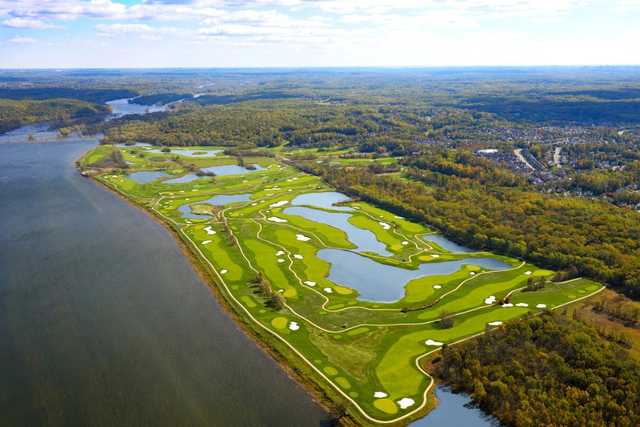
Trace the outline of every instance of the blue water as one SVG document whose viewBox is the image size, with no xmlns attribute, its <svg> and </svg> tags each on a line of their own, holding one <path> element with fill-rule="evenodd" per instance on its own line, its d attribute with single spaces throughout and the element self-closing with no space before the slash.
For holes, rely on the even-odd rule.
<svg viewBox="0 0 640 427">
<path fill-rule="evenodd" d="M 140 172 L 135 172 L 128 175 L 128 179 L 129 178 L 133 180 L 139 184 L 146 184 L 168 175 L 164 172 L 156 171 L 142 171 Z"/>
<path fill-rule="evenodd" d="M 331 264 L 329 279 L 333 282 L 357 290 L 361 300 L 380 302 L 396 302 L 405 296 L 405 285 L 412 280 L 422 277 L 451 274 L 457 271 L 464 265 L 477 265 L 489 270 L 500 270 L 510 268 L 508 264 L 493 258 L 467 258 L 459 260 L 421 264 L 417 270 L 411 270 L 379 263 L 369 258 L 348 251 L 336 249 L 323 249 L 318 252 L 318 256 Z"/>
<path fill-rule="evenodd" d="M 191 173 L 181 177 L 175 178 L 168 180 L 164 181 L 165 184 L 177 184 L 188 183 L 196 180 L 201 178 L 196 175 L 196 174 Z"/>
<path fill-rule="evenodd" d="M 291 204 L 295 206 L 310 206 L 325 209 L 348 211 L 352 211 L 352 208 L 345 206 L 335 206 L 335 204 L 351 200 L 349 197 L 341 193 L 335 192 L 321 192 L 317 193 L 310 193 L 301 195 L 294 198 Z"/>
<path fill-rule="evenodd" d="M 438 245 L 444 249 L 451 252 L 464 253 L 471 253 L 476 251 L 469 248 L 459 245 L 443 236 L 434 234 L 429 234 L 420 237 L 424 240 L 428 242 L 432 242 Z"/>
<path fill-rule="evenodd" d="M 130 98 L 125 98 L 106 102 L 106 104 L 110 106 L 112 110 L 112 118 L 117 118 L 132 114 L 143 115 L 149 113 L 165 111 L 167 110 L 167 105 L 157 105 L 147 106 L 135 104 L 131 104 L 128 102 Z"/>
<path fill-rule="evenodd" d="M 253 172 L 264 169 L 258 165 L 254 165 L 256 169 L 252 170 L 238 165 L 224 165 L 222 166 L 215 166 L 201 169 L 205 172 L 213 172 L 216 176 L 220 176 L 235 175 L 244 174 Z"/>
<path fill-rule="evenodd" d="M 288 215 L 297 215 L 309 220 L 329 225 L 344 231 L 347 235 L 349 241 L 356 245 L 356 250 L 363 252 L 371 252 L 386 256 L 391 256 L 392 254 L 386 250 L 386 246 L 378 240 L 373 232 L 356 227 L 347 221 L 352 214 L 344 213 L 330 212 L 304 207 L 296 206 L 285 209 L 284 213 Z"/>
<path fill-rule="evenodd" d="M 438 406 L 425 417 L 411 424 L 410 427 L 439 427 L 443 426 L 450 427 L 490 427 L 499 425 L 499 423 L 493 418 L 484 414 L 479 408 L 465 406 L 471 401 L 467 395 L 461 394 L 455 394 L 443 387 L 436 387 L 436 394 L 438 401 Z"/>
<path fill-rule="evenodd" d="M 203 214 L 196 214 L 192 212 L 190 205 L 183 205 L 178 208 L 178 209 L 181 214 L 183 218 L 192 219 L 209 219 L 210 217 L 209 215 Z"/>
<path fill-rule="evenodd" d="M 218 195 L 210 198 L 201 202 L 202 203 L 206 203 L 211 204 L 215 206 L 221 206 L 233 203 L 244 202 L 250 201 L 251 194 L 238 194 L 236 195 Z"/>
</svg>

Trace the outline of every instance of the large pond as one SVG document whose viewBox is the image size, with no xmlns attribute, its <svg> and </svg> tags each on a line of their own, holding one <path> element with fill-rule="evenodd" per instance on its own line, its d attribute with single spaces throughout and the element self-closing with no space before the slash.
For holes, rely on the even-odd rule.
<svg viewBox="0 0 640 427">
<path fill-rule="evenodd" d="M 215 206 L 222 206 L 233 203 L 244 202 L 248 202 L 251 198 L 251 194 L 237 194 L 235 195 L 217 195 L 203 201 L 202 203 L 206 203 L 211 204 Z"/>
<path fill-rule="evenodd" d="M 174 148 L 169 152 L 163 152 L 162 149 L 152 149 L 146 150 L 146 152 L 153 153 L 178 155 L 188 157 L 199 157 L 203 158 L 210 157 L 214 157 L 224 150 L 212 150 L 194 149 L 196 150 L 188 149 L 178 149 Z"/>
<path fill-rule="evenodd" d="M 179 177 L 163 181 L 164 184 L 179 184 L 188 183 L 196 180 L 202 178 L 193 173 L 190 173 Z"/>
<path fill-rule="evenodd" d="M 190 205 L 183 205 L 178 208 L 178 210 L 183 218 L 192 219 L 209 219 L 211 215 L 193 213 L 193 212 Z"/>
<path fill-rule="evenodd" d="M 165 105 L 153 105 L 149 106 L 129 103 L 129 100 L 134 98 L 125 98 L 106 102 L 106 104 L 110 106 L 112 110 L 112 118 L 117 118 L 133 114 L 142 115 L 150 113 L 166 111 L 168 107 Z"/>
<path fill-rule="evenodd" d="M 143 212 L 76 172 L 74 161 L 96 141 L 72 143 L 59 141 L 49 144 L 0 144 L 0 402 L 2 425 L 13 426 L 278 426 L 318 426 L 329 417 L 274 361 L 238 328 L 196 273 L 166 229 Z"/>
<path fill-rule="evenodd" d="M 205 172 L 213 172 L 217 176 L 239 175 L 253 172 L 257 171 L 265 169 L 259 165 L 253 165 L 254 169 L 249 169 L 245 167 L 237 165 L 223 165 L 221 166 L 215 166 L 201 169 Z"/>
<path fill-rule="evenodd" d="M 309 220 L 329 225 L 339 229 L 345 232 L 349 241 L 356 245 L 356 250 L 363 252 L 370 252 L 385 256 L 391 256 L 392 254 L 386 250 L 386 246 L 378 240 L 373 232 L 353 226 L 348 220 L 352 215 L 348 213 L 331 212 L 300 206 L 295 206 L 284 209 L 284 213 L 288 215 L 297 215 Z"/>
<path fill-rule="evenodd" d="M 404 287 L 409 282 L 420 277 L 451 274 L 457 271 L 464 265 L 477 265 L 489 270 L 499 270 L 511 268 L 508 264 L 493 258 L 467 258 L 459 260 L 429 263 L 421 264 L 417 270 L 411 270 L 380 263 L 368 258 L 349 251 L 334 249 L 321 249 L 318 253 L 319 257 L 331 264 L 329 279 L 334 282 L 359 291 L 359 299 L 376 302 L 395 302 L 404 297 L 405 291 Z"/>
<path fill-rule="evenodd" d="M 291 204 L 298 206 L 310 206 L 324 209 L 337 210 L 352 211 L 352 208 L 345 206 L 335 206 L 339 203 L 351 200 L 349 196 L 343 194 L 338 192 L 320 192 L 316 193 L 309 193 L 298 196 L 293 199 Z"/>
<path fill-rule="evenodd" d="M 154 181 L 158 179 L 163 177 L 168 176 L 165 172 L 157 171 L 141 171 L 139 172 L 135 172 L 128 175 L 128 178 L 134 181 L 139 184 L 146 184 Z"/>
<path fill-rule="evenodd" d="M 438 245 L 442 248 L 448 251 L 456 253 L 471 253 L 476 251 L 461 245 L 459 245 L 452 241 L 441 235 L 433 234 L 428 234 L 420 237 L 425 241 L 434 243 Z"/>
<path fill-rule="evenodd" d="M 467 395 L 461 394 L 455 394 L 443 387 L 438 386 L 436 389 L 436 396 L 438 400 L 438 406 L 424 418 L 412 423 L 410 427 L 438 427 L 442 426 L 451 427 L 489 427 L 500 426 L 497 420 L 484 414 L 480 409 L 468 405 L 471 400 Z"/>
</svg>

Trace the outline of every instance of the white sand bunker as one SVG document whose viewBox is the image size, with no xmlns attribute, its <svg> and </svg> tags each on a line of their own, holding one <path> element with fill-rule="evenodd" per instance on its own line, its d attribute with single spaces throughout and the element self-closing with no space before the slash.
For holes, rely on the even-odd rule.
<svg viewBox="0 0 640 427">
<path fill-rule="evenodd" d="M 289 202 L 286 200 L 282 200 L 284 201 L 281 201 L 274 203 L 269 206 L 272 208 L 276 208 L 281 207 L 288 204 Z"/>
<path fill-rule="evenodd" d="M 380 391 L 376 391 L 373 396 L 378 399 L 383 398 L 389 397 L 388 396 L 388 394 L 384 392 Z"/>
<path fill-rule="evenodd" d="M 425 345 L 430 346 L 439 346 L 437 347 L 443 346 L 443 343 L 441 342 L 430 339 L 429 339 L 425 341 Z"/>
<path fill-rule="evenodd" d="M 206 240 L 202 242 L 203 245 L 207 245 L 211 243 L 213 241 L 209 240 Z"/>
<path fill-rule="evenodd" d="M 530 271 L 526 271 L 524 274 L 528 276 L 532 274 L 532 272 Z"/>
<path fill-rule="evenodd" d="M 297 322 L 293 321 L 289 323 L 289 329 L 293 331 L 296 331 L 300 329 L 300 327 Z"/>
<path fill-rule="evenodd" d="M 528 304 L 526 303 L 517 303 L 516 306 L 519 307 L 528 307 Z"/>
<path fill-rule="evenodd" d="M 304 283 L 309 286 L 312 287 L 316 286 L 316 282 L 310 281 L 305 281 Z"/>
<path fill-rule="evenodd" d="M 284 263 L 285 261 L 285 259 L 280 258 L 276 261 L 278 261 L 278 263 Z"/>
<path fill-rule="evenodd" d="M 304 257 L 303 256 L 299 254 L 292 255 L 295 256 L 293 257 L 299 260 L 302 260 Z"/>
<path fill-rule="evenodd" d="M 475 272 L 471 272 L 469 273 L 471 276 L 475 276 L 477 274 Z"/>
<path fill-rule="evenodd" d="M 211 226 L 208 226 L 203 229 L 207 232 L 208 235 L 214 235 L 216 234 L 215 230 L 213 230 Z"/>
<path fill-rule="evenodd" d="M 276 217 L 269 217 L 268 220 L 272 222 L 281 223 L 287 223 L 288 221 L 284 219 Z"/>
<path fill-rule="evenodd" d="M 485 304 L 490 305 L 495 303 L 496 299 L 496 297 L 494 296 L 490 296 L 484 300 Z"/>
<path fill-rule="evenodd" d="M 285 254 L 285 252 L 281 250 L 277 252 L 276 251 L 276 256 L 281 256 Z"/>
<path fill-rule="evenodd" d="M 257 206 L 257 203 L 252 203 L 251 206 Z"/>
<path fill-rule="evenodd" d="M 407 241 L 403 241 L 402 244 L 404 246 L 406 246 L 410 243 Z"/>
<path fill-rule="evenodd" d="M 330 288 L 324 288 L 324 290 L 323 288 L 324 292 L 329 293 L 333 293 L 333 290 Z"/>
<path fill-rule="evenodd" d="M 296 237 L 297 240 L 299 241 L 303 241 L 305 242 L 311 240 L 310 238 L 306 236 L 301 234 L 297 234 Z"/>
<path fill-rule="evenodd" d="M 536 308 L 545 308 L 548 306 L 545 304 L 538 304 L 537 303 Z"/>
<path fill-rule="evenodd" d="M 437 254 L 433 254 L 432 256 L 431 254 L 432 258 L 438 258 L 441 256 Z"/>
<path fill-rule="evenodd" d="M 405 397 L 397 401 L 397 403 L 400 407 L 401 409 L 405 409 L 414 405 L 415 403 L 415 401 L 413 399 Z"/>
<path fill-rule="evenodd" d="M 503 322 L 501 321 L 496 321 L 492 322 L 489 322 L 488 325 L 491 326 L 499 326 L 503 324 Z"/>
<path fill-rule="evenodd" d="M 384 228 L 382 229 L 388 230 L 392 227 L 388 224 L 383 222 L 379 222 L 379 224 Z"/>
<path fill-rule="evenodd" d="M 434 285 L 433 288 L 436 289 L 440 289 L 443 287 L 440 285 Z"/>
<path fill-rule="evenodd" d="M 220 274 L 224 275 L 224 274 L 228 273 L 228 270 L 224 269 L 220 271 Z"/>
<path fill-rule="evenodd" d="M 504 308 L 510 308 L 514 306 L 514 304 L 510 303 L 506 303 L 501 306 Z"/>
</svg>

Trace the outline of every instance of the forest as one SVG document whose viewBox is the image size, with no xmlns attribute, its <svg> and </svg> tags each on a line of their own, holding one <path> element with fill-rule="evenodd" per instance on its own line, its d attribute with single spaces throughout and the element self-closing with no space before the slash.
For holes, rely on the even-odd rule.
<svg viewBox="0 0 640 427">
<path fill-rule="evenodd" d="M 504 425 L 519 427 L 546 425 L 579 426 L 636 426 L 640 424 L 640 364 L 628 355 L 627 350 L 616 343 L 604 339 L 593 329 L 559 314 L 555 315 L 549 313 L 507 325 L 461 345 L 443 348 L 442 356 L 436 365 L 435 374 L 455 391 L 462 391 L 470 394 L 475 404 L 498 418 Z"/>
</svg>

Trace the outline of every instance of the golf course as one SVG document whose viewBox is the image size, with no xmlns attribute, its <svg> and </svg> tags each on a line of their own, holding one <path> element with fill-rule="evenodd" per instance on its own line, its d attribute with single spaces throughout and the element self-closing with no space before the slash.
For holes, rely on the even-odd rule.
<svg viewBox="0 0 640 427">
<path fill-rule="evenodd" d="M 343 407 L 358 423 L 402 425 L 420 417 L 435 405 L 432 393 L 434 382 L 422 363 L 442 348 L 481 334 L 511 320 L 562 307 L 600 292 L 604 288 L 599 283 L 580 278 L 562 282 L 551 281 L 554 273 L 524 261 L 459 247 L 428 227 L 335 191 L 318 177 L 299 171 L 276 151 L 262 156 L 225 154 L 224 147 L 162 148 L 140 144 L 124 146 L 99 145 L 77 162 L 81 171 L 148 211 L 169 227 L 188 248 L 190 255 L 247 329 L 313 388 L 335 404 Z"/>
</svg>

